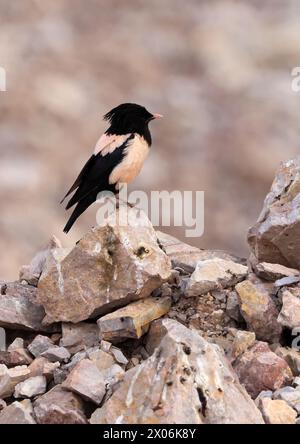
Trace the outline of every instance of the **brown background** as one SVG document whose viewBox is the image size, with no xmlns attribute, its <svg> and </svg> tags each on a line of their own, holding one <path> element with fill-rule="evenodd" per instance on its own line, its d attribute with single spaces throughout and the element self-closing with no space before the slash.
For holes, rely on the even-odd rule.
<svg viewBox="0 0 300 444">
<path fill-rule="evenodd" d="M 67 246 L 78 239 L 95 221 L 95 207 L 89 210 L 67 237 L 61 232 L 67 216 L 58 202 L 91 152 L 98 136 L 106 128 L 100 116 L 121 102 L 130 101 L 144 104 L 150 111 L 164 113 L 165 120 L 152 124 L 153 148 L 142 174 L 130 189 L 204 190 L 206 194 L 205 234 L 202 238 L 188 240 L 202 247 L 227 249 L 242 255 L 248 254 L 245 239 L 247 229 L 256 219 L 279 162 L 299 153 L 299 127 L 300 95 L 291 91 L 291 68 L 300 65 L 300 4 L 298 0 L 223 1 L 177 0 L 42 0 L 0 1 L 0 63 L 7 71 L 7 92 L 0 92 L 0 198 L 1 206 L 0 229 L 0 277 L 16 279 L 19 266 L 28 262 L 33 254 L 54 232 Z M 184 240 L 184 229 L 171 230 Z"/>
</svg>

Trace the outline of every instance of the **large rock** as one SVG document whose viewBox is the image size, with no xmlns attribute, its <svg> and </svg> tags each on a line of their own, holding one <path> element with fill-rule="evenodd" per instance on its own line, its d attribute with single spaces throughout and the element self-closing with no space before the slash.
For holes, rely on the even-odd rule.
<svg viewBox="0 0 300 444">
<path fill-rule="evenodd" d="M 294 287 L 296 288 L 283 289 L 281 294 L 282 302 L 282 308 L 279 314 L 278 318 L 278 322 L 283 326 L 287 327 L 292 330 L 300 327 L 300 287 Z"/>
<path fill-rule="evenodd" d="M 34 403 L 34 412 L 38 423 L 43 424 L 85 424 L 87 421 L 85 416 L 83 403 L 79 396 L 69 391 L 65 390 L 58 385 L 45 394 L 38 398 Z"/>
<path fill-rule="evenodd" d="M 105 381 L 95 362 L 91 360 L 87 359 L 83 359 L 78 363 L 70 373 L 67 378 L 61 386 L 65 388 L 80 395 L 84 399 L 91 401 L 98 405 L 100 404 L 105 394 Z"/>
<path fill-rule="evenodd" d="M 142 300 L 134 302 L 107 315 L 100 318 L 97 322 L 100 330 L 101 338 L 113 342 L 117 342 L 129 338 L 139 338 L 148 331 L 149 326 L 152 321 L 166 314 L 169 310 L 171 306 L 171 298 L 167 297 L 151 297 Z"/>
<path fill-rule="evenodd" d="M 12 329 L 16 329 L 40 331 L 52 331 L 56 328 L 54 327 L 42 325 L 42 321 L 45 315 L 44 309 L 37 301 L 37 290 L 35 287 L 28 285 L 24 285 L 17 282 L 7 283 L 0 281 L 0 327 Z"/>
<path fill-rule="evenodd" d="M 300 221 L 299 217 L 300 205 L 300 155 L 293 159 L 283 163 L 276 175 L 270 191 L 265 200 L 263 208 L 256 224 L 250 230 L 248 234 L 248 242 L 253 253 L 259 262 L 266 262 L 282 264 L 282 265 L 298 269 L 300 268 L 300 257 L 299 253 L 300 245 Z"/>
<path fill-rule="evenodd" d="M 32 342 L 28 345 L 28 349 L 32 355 L 36 357 L 40 356 L 40 355 L 51 347 L 55 346 L 54 345 L 53 341 L 48 337 L 43 335 L 37 335 Z"/>
<path fill-rule="evenodd" d="M 171 260 L 173 268 L 180 268 L 187 272 L 192 273 L 195 269 L 198 262 L 201 261 L 217 258 L 245 264 L 246 260 L 230 254 L 221 250 L 203 250 L 180 241 L 176 238 L 160 231 L 156 231 L 159 243 Z"/>
<path fill-rule="evenodd" d="M 31 398 L 35 396 L 43 394 L 46 392 L 46 388 L 47 384 L 45 376 L 35 376 L 29 378 L 22 382 L 16 385 L 14 395 L 15 398 Z"/>
<path fill-rule="evenodd" d="M 130 424 L 143 423 L 175 424 L 230 423 L 263 423 L 261 415 L 254 403 L 240 384 L 220 348 L 204 340 L 196 331 L 192 331 L 175 321 L 165 319 L 156 322 L 156 337 L 159 336 L 157 325 L 160 325 L 160 344 L 146 361 L 128 371 L 125 375 L 124 380 L 108 401 L 101 408 L 96 410 L 91 418 L 91 423 L 96 424 L 103 423 L 107 424 L 116 423 Z"/>
<path fill-rule="evenodd" d="M 68 255 L 62 258 L 52 257 L 41 276 L 38 287 L 38 300 L 44 307 L 47 314 L 45 322 L 65 321 L 75 323 L 100 314 L 105 314 L 114 308 L 125 305 L 129 302 L 147 297 L 157 288 L 171 276 L 170 260 L 158 245 L 154 229 L 144 213 L 131 207 L 128 211 L 128 223 L 118 222 L 120 210 L 110 215 L 105 226 L 99 226 L 94 228 L 82 238 Z"/>
<path fill-rule="evenodd" d="M 236 284 L 245 278 L 248 272 L 248 268 L 246 266 L 230 261 L 217 258 L 197 262 L 196 268 L 187 282 L 185 290 L 186 296 L 195 296 L 204 294 L 210 291 L 217 290 L 221 288 L 226 288 Z"/>
<path fill-rule="evenodd" d="M 286 267 L 280 264 L 269 263 L 265 262 L 262 262 L 257 264 L 253 264 L 254 270 L 256 275 L 265 280 L 274 282 L 277 280 L 282 279 L 288 277 L 294 277 L 299 276 L 299 270 Z"/>
<path fill-rule="evenodd" d="M 258 339 L 271 342 L 278 342 L 281 336 L 282 328 L 277 319 L 278 315 L 278 311 L 275 304 L 272 299 L 266 286 L 260 283 L 254 283 L 249 280 L 246 280 L 238 284 L 237 284 L 235 288 L 239 297 L 240 311 L 246 322 L 249 330 L 254 331 Z"/>
<path fill-rule="evenodd" d="M 240 381 L 246 388 L 249 394 L 255 399 L 261 391 L 267 390 L 271 390 L 273 391 L 285 385 L 289 384 L 292 380 L 292 373 L 286 362 L 271 351 L 267 343 L 263 342 L 257 342 L 243 354 L 234 362 L 234 368 L 238 375 Z"/>
<path fill-rule="evenodd" d="M 33 409 L 30 400 L 27 399 L 20 402 L 16 401 L 11 404 L 3 409 L 0 413 L 0 424 L 36 424 L 34 417 Z"/>
</svg>

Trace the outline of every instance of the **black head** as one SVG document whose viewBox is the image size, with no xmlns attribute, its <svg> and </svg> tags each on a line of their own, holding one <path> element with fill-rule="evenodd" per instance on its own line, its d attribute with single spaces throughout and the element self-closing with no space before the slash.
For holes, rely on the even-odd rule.
<svg viewBox="0 0 300 444">
<path fill-rule="evenodd" d="M 104 115 L 104 119 L 110 121 L 110 126 L 105 133 L 110 134 L 118 134 L 137 133 L 144 137 L 147 142 L 151 145 L 151 135 L 149 130 L 148 125 L 150 121 L 157 118 L 162 116 L 158 114 L 152 114 L 147 111 L 145 107 L 136 104 L 130 103 L 125 103 L 114 108 L 106 114 Z"/>
</svg>

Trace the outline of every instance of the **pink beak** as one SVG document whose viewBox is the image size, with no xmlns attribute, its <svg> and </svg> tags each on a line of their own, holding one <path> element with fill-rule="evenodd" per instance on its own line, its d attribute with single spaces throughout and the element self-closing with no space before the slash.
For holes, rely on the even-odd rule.
<svg viewBox="0 0 300 444">
<path fill-rule="evenodd" d="M 153 116 L 154 120 L 155 119 L 163 118 L 163 115 L 156 113 L 154 113 Z"/>
</svg>

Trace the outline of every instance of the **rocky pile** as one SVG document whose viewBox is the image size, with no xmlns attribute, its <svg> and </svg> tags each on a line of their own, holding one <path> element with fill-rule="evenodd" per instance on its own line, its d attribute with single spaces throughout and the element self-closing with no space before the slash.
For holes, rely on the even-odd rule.
<svg viewBox="0 0 300 444">
<path fill-rule="evenodd" d="M 6 345 L 0 352 L 0 423 L 52 423 L 97 424 L 164 423 L 207 424 L 228 423 L 300 423 L 300 279 L 298 251 L 299 240 L 296 215 L 300 198 L 300 158 L 283 164 L 275 179 L 258 222 L 250 231 L 249 238 L 252 253 L 249 262 L 221 251 L 200 250 L 154 230 L 146 215 L 130 207 L 126 224 L 119 222 L 120 210 L 109 218 L 105 226 L 94 228 L 70 250 L 63 248 L 56 238 L 26 266 L 21 268 L 19 282 L 0 282 L 0 317 L 1 337 L 6 336 Z"/>
</svg>

